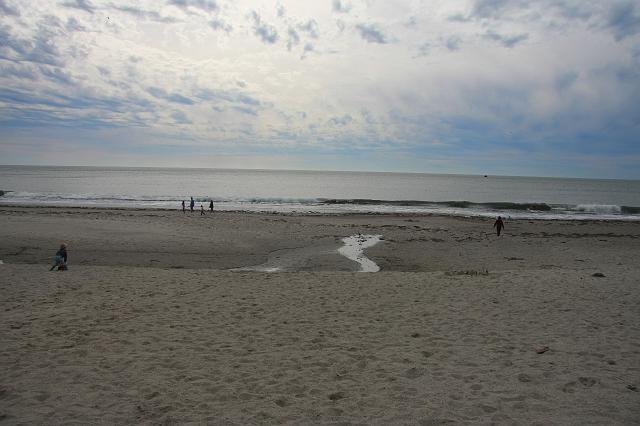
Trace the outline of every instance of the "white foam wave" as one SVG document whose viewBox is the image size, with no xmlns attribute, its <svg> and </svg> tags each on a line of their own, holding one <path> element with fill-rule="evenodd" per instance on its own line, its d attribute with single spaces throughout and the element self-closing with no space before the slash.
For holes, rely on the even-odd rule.
<svg viewBox="0 0 640 426">
<path fill-rule="evenodd" d="M 598 204 L 563 205 L 555 204 L 550 211 L 510 210 L 486 209 L 482 205 L 462 208 L 438 204 L 408 205 L 376 204 L 325 204 L 322 199 L 312 198 L 260 197 L 224 197 L 193 195 L 198 206 L 212 200 L 216 211 L 272 212 L 306 214 L 376 213 L 387 214 L 428 214 L 469 217 L 485 217 L 489 218 L 501 215 L 511 219 L 578 220 L 615 220 L 640 221 L 640 215 L 629 213 L 618 205 Z M 0 204 L 40 206 L 157 209 L 181 209 L 181 200 L 189 201 L 190 196 L 176 195 L 152 195 L 102 194 L 89 193 L 75 194 L 66 193 L 6 192 L 0 199 Z"/>
<path fill-rule="evenodd" d="M 575 210 L 581 212 L 599 214 L 620 214 L 622 211 L 621 206 L 615 205 L 588 204 L 580 204 L 575 207 Z"/>
</svg>

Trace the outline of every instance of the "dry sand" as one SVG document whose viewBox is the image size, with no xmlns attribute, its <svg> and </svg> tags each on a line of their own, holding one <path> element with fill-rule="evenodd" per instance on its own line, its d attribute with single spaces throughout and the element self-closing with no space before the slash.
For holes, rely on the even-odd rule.
<svg viewBox="0 0 640 426">
<path fill-rule="evenodd" d="M 639 280 L 640 226 L 633 223 L 508 221 L 505 235 L 497 239 L 488 220 L 421 216 L 310 216 L 222 213 L 200 217 L 179 212 L 1 207 L 0 212 L 0 319 L 0 424 L 493 424 L 637 424 L 640 417 L 640 300 Z M 376 273 L 355 273 L 359 265 L 338 253 L 342 238 L 359 233 L 382 236 L 383 241 L 365 252 L 382 269 Z M 51 257 L 62 240 L 70 245 L 70 271 L 48 272 Z M 234 272 L 229 269 L 255 266 L 280 268 L 281 273 Z"/>
</svg>

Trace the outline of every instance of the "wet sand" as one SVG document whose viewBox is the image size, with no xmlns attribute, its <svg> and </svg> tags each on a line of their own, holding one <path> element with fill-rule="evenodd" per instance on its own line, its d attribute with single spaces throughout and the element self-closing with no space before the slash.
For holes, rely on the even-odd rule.
<svg viewBox="0 0 640 426">
<path fill-rule="evenodd" d="M 282 271 L 357 271 L 361 266 L 338 253 L 343 238 L 358 235 L 381 235 L 381 242 L 366 250 L 366 255 L 384 271 L 424 272 L 469 270 L 488 271 L 571 268 L 598 271 L 613 267 L 634 267 L 640 243 L 640 222 L 536 221 L 507 221 L 504 233 L 499 239 L 492 228 L 493 220 L 429 216 L 368 215 L 314 216 L 219 212 L 205 215 L 168 211 L 0 207 L 0 226 L 2 230 L 0 257 L 5 263 L 37 264 L 48 263 L 62 241 L 68 243 L 71 265 L 118 266 L 227 270 L 254 266 L 277 267 Z"/>
<path fill-rule="evenodd" d="M 0 212 L 0 320 L 0 421 L 5 424 L 418 424 L 634 424 L 640 416 L 640 307 L 639 273 L 640 225 L 630 223 L 507 221 L 504 235 L 496 238 L 489 220 L 422 216 L 301 216 L 218 212 L 202 217 L 181 212 L 1 207 Z M 359 234 L 381 236 L 382 241 L 364 251 L 382 270 L 363 274 L 359 264 L 338 253 L 343 238 Z M 61 241 L 69 243 L 70 271 L 48 272 L 49 262 Z M 257 266 L 281 268 L 274 273 L 229 270 Z"/>
</svg>

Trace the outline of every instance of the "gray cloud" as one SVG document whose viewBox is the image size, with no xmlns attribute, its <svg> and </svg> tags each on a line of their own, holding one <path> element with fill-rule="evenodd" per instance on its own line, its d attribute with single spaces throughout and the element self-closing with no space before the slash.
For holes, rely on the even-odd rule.
<svg viewBox="0 0 640 426">
<path fill-rule="evenodd" d="M 123 98 L 105 97 L 98 97 L 80 93 L 80 94 L 73 96 L 49 90 L 44 90 L 36 95 L 32 90 L 6 89 L 0 88 L 0 100 L 13 102 L 14 104 L 64 108 L 73 109 L 85 109 L 89 108 L 102 109 L 108 113 L 119 112 L 128 112 L 132 110 L 143 110 L 148 111 L 152 106 L 146 99 L 139 99 L 133 96 Z"/>
<path fill-rule="evenodd" d="M 184 112 L 177 110 L 172 113 L 171 116 L 176 124 L 192 124 L 192 121 L 188 118 Z"/>
<path fill-rule="evenodd" d="M 613 31 L 615 39 L 619 41 L 623 39 L 634 35 L 640 33 L 640 14 L 636 9 L 636 3 L 631 1 L 617 2 L 610 8 L 606 24 L 609 29 Z"/>
<path fill-rule="evenodd" d="M 156 87 L 148 87 L 147 90 L 148 93 L 157 98 L 166 100 L 170 102 L 183 104 L 186 105 L 193 105 L 195 102 L 191 99 L 177 93 L 168 93 L 163 89 Z"/>
<path fill-rule="evenodd" d="M 50 24 L 49 26 L 39 23 L 37 31 L 33 39 L 22 39 L 15 36 L 10 32 L 10 27 L 6 26 L 0 27 L 0 57 L 12 61 L 24 61 L 57 66 L 63 66 L 64 60 L 54 41 L 56 36 L 59 35 L 55 23 L 60 21 L 55 18 L 47 17 L 42 21 Z"/>
<path fill-rule="evenodd" d="M 38 24 L 40 28 L 44 28 L 49 29 L 49 28 L 62 29 L 64 28 L 64 26 L 61 20 L 61 19 L 56 16 L 47 14 L 49 15 L 44 15 L 40 22 Z M 58 31 L 58 35 L 62 34 L 60 33 L 62 32 Z"/>
<path fill-rule="evenodd" d="M 24 79 L 33 81 L 38 79 L 38 74 L 29 66 L 21 64 L 0 64 L 0 74 L 5 77 L 14 77 L 20 79 Z"/>
<path fill-rule="evenodd" d="M 79 44 L 75 45 L 73 45 L 68 47 L 66 51 L 70 57 L 74 58 L 75 59 L 80 59 L 85 60 L 88 56 L 90 51 L 87 45 Z"/>
<path fill-rule="evenodd" d="M 101 66 L 97 66 L 97 69 L 102 76 L 110 76 L 111 74 L 111 70 L 108 69 L 108 68 Z"/>
<path fill-rule="evenodd" d="M 298 27 L 301 31 L 306 32 L 310 37 L 314 38 L 318 38 L 319 34 L 319 28 L 317 23 L 314 19 L 310 19 L 310 20 L 303 24 L 299 24 Z"/>
<path fill-rule="evenodd" d="M 255 109 L 247 107 L 238 106 L 234 106 L 233 109 L 244 114 L 255 116 L 257 116 L 258 112 Z"/>
<path fill-rule="evenodd" d="M 207 0 L 168 0 L 167 3 L 174 6 L 184 9 L 193 8 L 202 10 L 208 12 L 212 12 L 218 10 L 218 6 L 215 1 Z"/>
<path fill-rule="evenodd" d="M 469 17 L 468 17 L 461 13 L 457 13 L 448 17 L 447 20 L 453 22 L 467 22 L 470 20 Z"/>
<path fill-rule="evenodd" d="M 39 69 L 42 75 L 48 79 L 65 85 L 70 85 L 74 84 L 71 74 L 65 71 L 58 67 L 39 66 Z"/>
<path fill-rule="evenodd" d="M 369 43 L 374 43 L 383 44 L 387 43 L 385 35 L 382 32 L 376 25 L 359 24 L 355 26 L 359 32 L 362 38 Z"/>
<path fill-rule="evenodd" d="M 210 27 L 217 31 L 220 30 L 227 32 L 225 33 L 230 33 L 233 29 L 233 27 L 222 20 L 220 19 L 214 19 L 209 22 Z"/>
<path fill-rule="evenodd" d="M 446 39 L 444 43 L 446 48 L 450 51 L 455 51 L 459 49 L 462 41 L 460 37 L 456 36 L 451 36 Z"/>
<path fill-rule="evenodd" d="M 89 0 L 76 0 L 72 1 L 64 2 L 62 5 L 69 8 L 73 8 L 77 9 L 82 10 L 91 14 L 95 12 L 96 8 L 93 6 Z"/>
<path fill-rule="evenodd" d="M 87 31 L 86 27 L 83 26 L 78 20 L 73 17 L 69 17 L 65 26 L 66 30 L 70 32 L 74 32 L 76 31 L 80 32 Z"/>
<path fill-rule="evenodd" d="M 3 15 L 10 16 L 20 16 L 20 14 L 19 10 L 15 7 L 9 4 L 4 0 L 0 0 L 0 11 Z"/>
<path fill-rule="evenodd" d="M 249 106 L 260 106 L 261 102 L 254 98 L 241 92 L 220 90 L 204 89 L 200 89 L 193 95 L 202 100 L 209 101 L 226 102 L 234 104 L 238 103 Z"/>
<path fill-rule="evenodd" d="M 306 43 L 304 47 L 303 52 L 301 56 L 301 59 L 305 59 L 307 57 L 308 53 L 314 52 L 315 49 L 312 43 Z"/>
<path fill-rule="evenodd" d="M 572 20 L 581 20 L 585 21 L 589 19 L 594 13 L 593 6 L 590 5 L 589 2 L 582 1 L 575 3 L 569 1 L 565 1 L 556 4 L 555 6 L 558 8 L 562 17 Z"/>
<path fill-rule="evenodd" d="M 278 34 L 276 28 L 268 24 L 262 22 L 260 17 L 256 11 L 251 11 L 251 17 L 254 22 L 254 34 L 260 38 L 264 43 L 273 44 L 277 42 L 278 38 Z"/>
<path fill-rule="evenodd" d="M 329 119 L 329 123 L 330 123 L 337 126 L 344 126 L 349 124 L 353 122 L 353 118 L 351 115 L 347 114 L 346 115 L 338 117 L 333 117 Z"/>
<path fill-rule="evenodd" d="M 528 39 L 529 35 L 526 33 L 507 36 L 499 34 L 491 30 L 489 30 L 482 36 L 486 39 L 490 40 L 495 41 L 508 48 L 512 48 L 518 44 Z"/>
<path fill-rule="evenodd" d="M 427 56 L 431 51 L 431 47 L 432 47 L 430 43 L 424 43 L 419 46 L 418 47 L 418 56 Z"/>
<path fill-rule="evenodd" d="M 351 5 L 349 4 L 344 3 L 340 0 L 333 0 L 332 10 L 335 12 L 340 13 L 348 13 L 351 9 Z"/>
<path fill-rule="evenodd" d="M 21 41 L 14 37 L 11 32 L 11 28 L 7 25 L 2 25 L 4 26 L 0 26 L 0 56 L 4 59 L 11 60 L 10 54 L 12 53 L 11 51 L 22 54 L 26 51 L 25 43 Z"/>
<path fill-rule="evenodd" d="M 300 39 L 299 35 L 295 29 L 290 27 L 289 27 L 288 31 L 287 48 L 290 52 L 292 50 L 293 46 L 294 46 L 300 43 Z"/>
<path fill-rule="evenodd" d="M 174 23 L 179 21 L 175 18 L 161 16 L 158 12 L 145 10 L 138 8 L 130 6 L 113 6 L 113 8 L 121 12 L 132 15 L 138 18 L 151 20 L 152 21 L 164 23 Z"/>
<path fill-rule="evenodd" d="M 559 92 L 563 92 L 569 89 L 579 77 L 578 73 L 574 71 L 570 71 L 562 74 L 557 77 L 555 83 L 556 90 Z"/>
<path fill-rule="evenodd" d="M 476 0 L 476 1 L 472 9 L 471 15 L 476 18 L 498 18 L 506 12 L 517 8 L 522 9 L 528 7 L 528 2 L 523 0 Z"/>
</svg>

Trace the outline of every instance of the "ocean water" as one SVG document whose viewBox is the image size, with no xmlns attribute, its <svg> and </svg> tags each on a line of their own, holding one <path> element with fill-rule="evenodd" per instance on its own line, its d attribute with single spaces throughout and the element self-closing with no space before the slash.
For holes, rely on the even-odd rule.
<svg viewBox="0 0 640 426">
<path fill-rule="evenodd" d="M 425 213 L 464 216 L 505 216 L 513 218 L 558 219 L 640 220 L 640 180 L 610 180 L 429 174 L 308 171 L 211 169 L 59 167 L 0 166 L 0 204 L 15 205 L 106 207 L 154 209 L 179 209 L 181 200 L 196 199 L 196 208 L 212 199 L 216 210 L 242 211 L 289 212 L 309 214 L 338 213 Z"/>
</svg>

